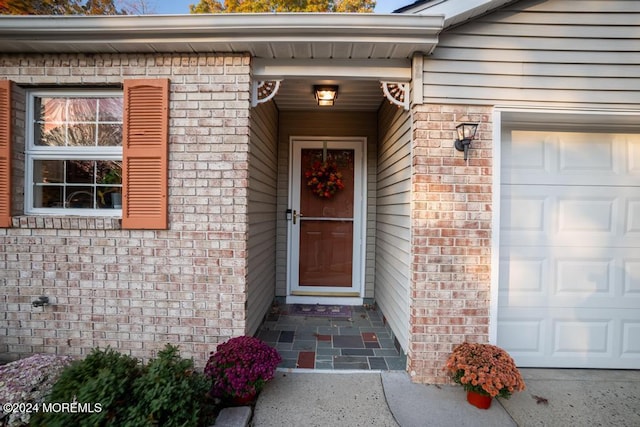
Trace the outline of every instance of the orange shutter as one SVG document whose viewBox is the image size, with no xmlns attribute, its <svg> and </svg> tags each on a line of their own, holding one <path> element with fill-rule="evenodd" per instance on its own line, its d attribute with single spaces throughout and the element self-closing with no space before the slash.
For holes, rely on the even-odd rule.
<svg viewBox="0 0 640 427">
<path fill-rule="evenodd" d="M 168 229 L 168 190 L 167 186 L 168 162 L 169 79 L 135 79 L 124 81 L 123 156 L 123 204 L 122 227 L 126 229 Z"/>
<path fill-rule="evenodd" d="M 11 227 L 11 81 L 3 80 L 0 83 L 0 227 Z"/>
</svg>

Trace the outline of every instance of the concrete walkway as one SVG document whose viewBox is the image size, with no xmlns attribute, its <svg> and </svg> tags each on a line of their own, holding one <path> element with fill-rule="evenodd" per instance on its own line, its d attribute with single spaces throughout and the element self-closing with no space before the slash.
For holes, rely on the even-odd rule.
<svg viewBox="0 0 640 427">
<path fill-rule="evenodd" d="M 252 425 L 256 427 L 269 426 L 390 426 L 413 427 L 435 426 L 439 427 L 518 426 L 610 426 L 623 427 L 640 426 L 640 371 L 535 369 L 521 369 L 528 389 L 516 394 L 509 400 L 494 400 L 490 410 L 480 410 L 468 404 L 465 399 L 465 393 L 461 387 L 412 384 L 405 372 L 343 372 L 301 371 L 279 372 L 274 380 L 269 383 L 260 395 L 254 411 Z"/>
</svg>

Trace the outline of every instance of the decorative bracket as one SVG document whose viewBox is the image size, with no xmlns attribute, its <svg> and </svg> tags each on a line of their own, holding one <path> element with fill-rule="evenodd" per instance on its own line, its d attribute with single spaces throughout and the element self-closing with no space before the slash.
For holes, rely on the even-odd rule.
<svg viewBox="0 0 640 427">
<path fill-rule="evenodd" d="M 410 83 L 405 83 L 391 82 L 381 81 L 382 87 L 384 94 L 389 101 L 394 104 L 398 106 L 403 108 L 408 111 L 410 108 Z"/>
<path fill-rule="evenodd" d="M 261 103 L 267 102 L 275 96 L 280 86 L 281 80 L 272 80 L 268 81 L 254 81 L 252 87 L 252 106 L 254 107 Z"/>
</svg>

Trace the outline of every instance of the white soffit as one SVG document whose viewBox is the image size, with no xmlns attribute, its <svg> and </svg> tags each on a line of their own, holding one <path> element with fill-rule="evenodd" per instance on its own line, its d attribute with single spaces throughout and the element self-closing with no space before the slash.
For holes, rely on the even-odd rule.
<svg viewBox="0 0 640 427">
<path fill-rule="evenodd" d="M 439 32 L 443 29 L 444 17 L 428 15 L 303 13 L 283 13 L 279 14 L 204 14 L 182 15 L 102 16 L 0 16 L 0 52 L 7 53 L 175 53 L 249 52 L 254 57 L 269 59 L 408 59 L 415 53 L 429 54 L 437 44 Z"/>
</svg>

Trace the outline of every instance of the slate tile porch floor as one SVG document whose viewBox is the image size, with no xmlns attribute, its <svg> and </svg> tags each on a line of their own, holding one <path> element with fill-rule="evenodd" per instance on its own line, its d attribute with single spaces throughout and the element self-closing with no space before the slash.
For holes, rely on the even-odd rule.
<svg viewBox="0 0 640 427">
<path fill-rule="evenodd" d="M 353 306 L 351 318 L 314 317 L 310 316 L 289 315 L 291 306 L 281 305 L 273 307 L 258 331 L 256 336 L 278 350 L 283 359 L 279 367 L 284 368 L 299 368 L 321 370 L 406 370 L 406 358 L 388 326 L 384 321 L 381 312 L 369 306 Z"/>
</svg>

